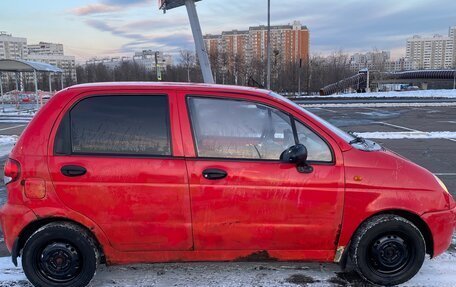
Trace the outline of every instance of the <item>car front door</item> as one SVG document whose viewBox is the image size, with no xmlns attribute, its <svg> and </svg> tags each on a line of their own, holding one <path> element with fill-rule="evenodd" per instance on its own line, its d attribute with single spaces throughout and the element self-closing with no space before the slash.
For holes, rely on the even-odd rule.
<svg viewBox="0 0 456 287">
<path fill-rule="evenodd" d="M 194 243 L 196 250 L 302 250 L 312 251 L 306 257 L 318 259 L 333 256 L 341 221 L 344 191 L 344 177 L 342 157 L 335 143 L 320 136 L 300 120 L 296 119 L 291 110 L 283 111 L 272 102 L 237 95 L 223 96 L 199 93 L 179 97 L 181 114 L 184 137 L 193 138 L 193 146 L 187 143 L 186 152 L 191 194 Z M 300 173 L 294 164 L 283 163 L 279 161 L 282 151 L 298 143 L 306 144 L 309 154 L 308 159 L 314 170 L 310 173 Z"/>
<path fill-rule="evenodd" d="M 191 227 L 190 203 L 186 165 L 183 155 L 174 91 L 155 91 L 148 94 L 112 95 L 108 91 L 99 93 L 104 96 L 90 95 L 80 98 L 65 112 L 55 136 L 52 154 L 48 162 L 55 190 L 61 201 L 69 208 L 89 218 L 99 225 L 115 248 L 122 251 L 175 250 L 191 250 L 193 245 Z"/>
</svg>

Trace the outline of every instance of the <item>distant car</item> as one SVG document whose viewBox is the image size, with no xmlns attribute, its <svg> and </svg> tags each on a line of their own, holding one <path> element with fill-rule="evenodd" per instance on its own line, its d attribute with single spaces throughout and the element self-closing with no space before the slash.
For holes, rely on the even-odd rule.
<svg viewBox="0 0 456 287">
<path fill-rule="evenodd" d="M 26 276 L 36 286 L 85 286 L 90 282 L 99 263 L 114 264 L 187 261 L 304 260 L 344 263 L 349 255 L 361 277 L 372 283 L 386 285 L 400 284 L 412 278 L 421 268 L 426 253 L 435 258 L 449 247 L 456 223 L 456 203 L 443 183 L 432 173 L 371 141 L 347 134 L 292 102 L 272 92 L 258 89 L 198 84 L 105 83 L 74 86 L 58 93 L 41 109 L 22 134 L 5 165 L 8 200 L 1 210 L 1 225 L 15 265 L 20 255 Z"/>
</svg>

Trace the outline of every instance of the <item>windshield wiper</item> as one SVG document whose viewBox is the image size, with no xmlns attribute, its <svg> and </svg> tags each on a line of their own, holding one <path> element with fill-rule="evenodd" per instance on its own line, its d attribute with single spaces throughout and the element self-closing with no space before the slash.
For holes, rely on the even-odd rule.
<svg viewBox="0 0 456 287">
<path fill-rule="evenodd" d="M 348 131 L 348 135 L 349 134 L 355 138 L 348 143 L 350 144 L 361 143 L 365 143 L 366 141 L 365 139 L 357 135 L 352 131 Z"/>
</svg>

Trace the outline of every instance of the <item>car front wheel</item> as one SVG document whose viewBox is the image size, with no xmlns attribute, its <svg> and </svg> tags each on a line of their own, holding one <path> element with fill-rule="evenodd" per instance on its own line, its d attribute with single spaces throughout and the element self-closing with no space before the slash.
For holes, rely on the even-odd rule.
<svg viewBox="0 0 456 287">
<path fill-rule="evenodd" d="M 411 222 L 404 218 L 394 215 L 380 215 L 374 217 L 362 224 L 355 234 L 350 247 L 350 255 L 357 271 L 365 280 L 375 284 L 389 286 L 401 284 L 411 279 L 420 269 L 424 261 L 426 250 L 425 240 L 419 229 Z"/>
<path fill-rule="evenodd" d="M 96 271 L 99 259 L 98 250 L 92 237 L 83 229 L 78 226 L 67 223 L 62 222 L 58 223 L 50 223 L 37 230 L 27 241 L 23 249 L 22 258 L 22 266 L 27 277 L 32 284 L 37 287 L 82 287 L 88 285 L 92 279 Z"/>
</svg>

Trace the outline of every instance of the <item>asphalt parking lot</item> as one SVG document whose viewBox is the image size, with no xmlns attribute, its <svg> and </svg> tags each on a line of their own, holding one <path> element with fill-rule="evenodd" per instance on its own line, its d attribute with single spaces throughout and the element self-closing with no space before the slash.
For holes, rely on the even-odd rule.
<svg viewBox="0 0 456 287">
<path fill-rule="evenodd" d="M 367 108 L 363 107 L 349 108 L 338 108 L 306 108 L 310 111 L 325 119 L 346 131 L 363 132 L 393 132 L 416 131 L 426 132 L 445 131 L 456 131 L 456 107 L 433 107 Z M 374 140 L 386 148 L 398 153 L 416 163 L 437 174 L 447 186 L 451 193 L 456 197 L 456 139 L 376 139 Z"/>
</svg>

